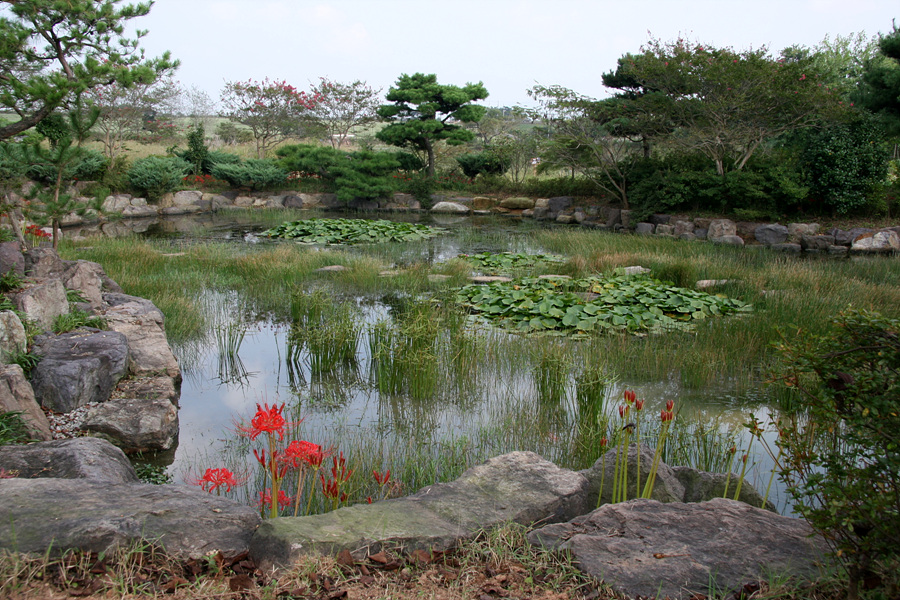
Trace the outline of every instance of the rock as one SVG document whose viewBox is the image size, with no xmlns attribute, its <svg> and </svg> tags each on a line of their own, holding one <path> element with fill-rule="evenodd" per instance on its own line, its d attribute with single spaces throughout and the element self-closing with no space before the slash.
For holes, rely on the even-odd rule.
<svg viewBox="0 0 900 600">
<path fill-rule="evenodd" d="M 723 236 L 713 237 L 709 238 L 711 242 L 724 245 L 743 246 L 745 241 L 740 237 L 736 235 L 721 235 Z"/>
<path fill-rule="evenodd" d="M 560 214 L 556 217 L 555 222 L 562 224 L 572 224 L 575 220 L 574 216 L 569 214 Z"/>
<path fill-rule="evenodd" d="M 500 207 L 513 210 L 533 209 L 535 206 L 534 200 L 524 197 L 509 197 L 501 200 L 499 204 Z"/>
<path fill-rule="evenodd" d="M 105 274 L 102 268 L 98 263 L 82 260 L 78 260 L 66 267 L 62 275 L 63 284 L 67 289 L 79 291 L 94 309 L 99 308 L 103 303 L 102 295 L 103 291 Z"/>
<path fill-rule="evenodd" d="M 25 270 L 25 259 L 17 241 L 0 242 L 0 275 L 5 275 L 11 271 L 21 276 L 24 276 Z"/>
<path fill-rule="evenodd" d="M 792 223 L 788 225 L 789 243 L 799 243 L 803 235 L 815 235 L 818 231 L 819 225 L 814 223 L 810 224 L 804 223 Z"/>
<path fill-rule="evenodd" d="M 781 576 L 791 574 L 806 578 L 816 578 L 827 547 L 821 538 L 810 538 L 812 531 L 804 521 L 779 515 L 732 500 L 717 499 L 701 503 L 663 503 L 642 499 L 604 506 L 569 523 L 549 525 L 528 534 L 529 542 L 554 550 L 571 552 L 581 571 L 604 581 L 617 591 L 634 597 L 682 599 L 723 594 L 750 581 L 767 580 L 774 572 Z"/>
<path fill-rule="evenodd" d="M 626 229 L 630 229 L 632 226 L 631 216 L 632 212 L 631 210 L 620 210 L 620 217 L 622 228 Z"/>
<path fill-rule="evenodd" d="M 801 248 L 807 251 L 824 252 L 828 251 L 828 247 L 834 245 L 834 237 L 830 235 L 810 235 L 806 234 L 801 236 Z"/>
<path fill-rule="evenodd" d="M 470 211 L 469 207 L 456 202 L 444 201 L 440 201 L 433 205 L 431 209 L 431 213 L 461 214 L 468 214 Z"/>
<path fill-rule="evenodd" d="M 57 276 L 63 271 L 64 266 L 56 251 L 51 248 L 36 248 L 28 250 L 24 255 L 26 274 L 34 278 L 45 278 Z"/>
<path fill-rule="evenodd" d="M 786 242 L 788 238 L 788 227 L 778 224 L 765 224 L 757 227 L 754 231 L 754 238 L 760 243 L 769 246 Z"/>
<path fill-rule="evenodd" d="M 296 194 L 286 194 L 283 199 L 283 204 L 285 208 L 294 209 L 302 209 L 304 206 L 303 200 L 301 196 Z"/>
<path fill-rule="evenodd" d="M 226 556 L 235 556 L 246 551 L 251 537 L 260 520 L 256 510 L 225 498 L 209 494 L 196 487 L 140 484 L 111 485 L 89 480 L 45 479 L 9 479 L 0 484 L 0 501 L 4 514 L 0 527 L 0 548 L 24 552 L 59 554 L 75 547 L 88 552 L 104 552 L 114 548 L 151 540 L 161 545 L 167 553 L 176 558 L 200 558 L 209 553 L 221 552 Z"/>
<path fill-rule="evenodd" d="M 121 380 L 115 389 L 114 396 L 120 398 L 165 399 L 177 406 L 180 396 L 180 387 L 175 379 L 166 376 L 156 377 L 150 377 L 132 378 Z"/>
<path fill-rule="evenodd" d="M 635 227 L 635 233 L 642 235 L 650 235 L 654 233 L 655 229 L 655 225 L 651 223 L 637 223 Z"/>
<path fill-rule="evenodd" d="M 117 195 L 111 195 L 106 197 L 102 204 L 102 211 L 108 213 L 121 213 L 126 207 L 130 206 L 132 197 L 127 194 L 119 194 Z"/>
<path fill-rule="evenodd" d="M 489 197 L 481 196 L 476 196 L 472 198 L 472 205 L 473 210 L 489 210 L 495 206 L 496 202 L 495 200 Z M 536 208 L 541 201 L 540 199 L 535 201 L 535 206 Z M 546 200 L 543 200 L 544 204 L 546 208 Z"/>
<path fill-rule="evenodd" d="M 847 246 L 847 247 L 851 246 L 854 239 L 864 234 L 870 233 L 874 233 L 875 230 L 869 228 L 858 227 L 847 230 L 843 230 L 836 228 L 829 231 L 829 234 L 834 236 L 836 245 Z"/>
<path fill-rule="evenodd" d="M 724 279 L 722 280 L 700 280 L 695 283 L 695 289 L 706 289 L 722 285 L 729 283 L 729 280 Z"/>
<path fill-rule="evenodd" d="M 473 276 L 468 279 L 473 283 L 484 284 L 498 282 L 509 282 L 513 280 L 509 277 L 499 276 Z"/>
<path fill-rule="evenodd" d="M 70 439 L 49 441 L 26 445 L 8 446 L 0 446 L 0 467 L 10 471 L 14 470 L 18 472 L 17 477 L 25 479 L 44 478 L 78 479 L 113 485 L 138 482 L 138 478 L 131 463 L 121 450 L 105 440 L 91 437 L 81 437 Z"/>
<path fill-rule="evenodd" d="M 19 317 L 12 311 L 2 311 L 0 314 L 0 360 L 7 361 L 10 357 L 26 350 L 27 339 L 25 329 Z"/>
<path fill-rule="evenodd" d="M 827 250 L 828 254 L 838 256 L 842 255 L 846 255 L 849 253 L 849 249 L 847 246 L 839 245 L 832 245 L 834 246 L 829 246 Z"/>
<path fill-rule="evenodd" d="M 656 227 L 656 234 L 661 235 L 674 235 L 674 226 L 665 224 L 657 224 Z"/>
<path fill-rule="evenodd" d="M 607 228 L 614 229 L 616 225 L 621 225 L 621 210 L 609 207 L 604 207 L 601 210 L 601 217 L 605 219 L 605 224 Z"/>
<path fill-rule="evenodd" d="M 612 482 L 614 478 L 618 449 L 611 449 L 598 459 L 593 466 L 580 472 L 588 480 L 587 495 L 587 503 L 581 512 L 586 513 L 598 506 L 612 501 Z M 683 502 L 685 491 L 683 486 L 669 466 L 660 462 L 657 469 L 657 474 L 651 498 L 664 502 Z M 641 495 L 636 487 L 637 479 L 635 475 L 637 471 L 638 444 L 631 444 L 628 450 L 627 461 L 628 465 L 627 498 L 635 498 Z M 641 492 L 649 475 L 655 452 L 645 445 L 640 445 Z"/>
<path fill-rule="evenodd" d="M 729 498 L 733 498 L 737 488 L 737 476 L 732 476 L 729 481 L 727 474 L 702 471 L 689 467 L 677 466 L 670 469 L 684 487 L 683 502 L 701 502 L 723 497 L 726 490 L 726 481 L 728 484 Z M 758 508 L 763 508 L 772 512 L 776 512 L 776 506 L 770 501 L 764 502 L 761 494 L 752 486 L 745 481 L 741 488 L 740 494 L 737 500 Z"/>
<path fill-rule="evenodd" d="M 708 229 L 707 236 L 711 241 L 715 241 L 720 238 L 727 236 L 736 236 L 737 231 L 735 223 L 728 219 L 713 219 L 710 223 Z"/>
<path fill-rule="evenodd" d="M 788 253 L 799 253 L 803 250 L 800 244 L 790 243 L 783 243 L 781 244 L 773 244 L 770 248 L 777 251 Z"/>
<path fill-rule="evenodd" d="M 29 318 L 37 322 L 41 329 L 45 331 L 51 329 L 56 317 L 70 312 L 65 290 L 61 281 L 55 277 L 27 286 L 15 295 L 15 303 L 18 309 L 24 313 Z"/>
<path fill-rule="evenodd" d="M 558 214 L 571 208 L 573 204 L 573 199 L 568 196 L 561 196 L 548 199 L 547 206 L 551 214 Z"/>
<path fill-rule="evenodd" d="M 195 206 L 202 200 L 202 192 L 198 191 L 191 191 L 183 190 L 175 193 L 172 200 L 173 206 L 182 207 Z"/>
<path fill-rule="evenodd" d="M 340 272 L 349 271 L 348 267 L 341 265 L 329 265 L 314 270 L 314 272 Z"/>
<path fill-rule="evenodd" d="M 167 450 L 173 447 L 177 441 L 179 428 L 177 407 L 167 398 L 149 399 L 122 398 L 108 401 L 91 409 L 82 422 L 81 429 L 96 434 L 101 434 L 126 452 L 154 451 Z"/>
<path fill-rule="evenodd" d="M 149 205 L 135 206 L 134 205 L 123 208 L 122 213 L 123 217 L 140 218 L 155 217 L 159 215 L 160 211 L 158 207 Z"/>
<path fill-rule="evenodd" d="M 0 366 L 0 412 L 21 412 L 31 437 L 36 440 L 51 440 L 52 436 L 48 419 L 36 401 L 31 385 L 27 380 L 21 367 L 15 364 Z"/>
<path fill-rule="evenodd" d="M 693 235 L 695 227 L 692 221 L 676 220 L 674 226 L 673 234 L 678 237 L 688 233 Z"/>
<path fill-rule="evenodd" d="M 704 228 L 695 228 L 693 232 L 696 238 L 704 240 L 708 238 L 708 229 Z"/>
<path fill-rule="evenodd" d="M 863 234 L 854 239 L 851 246 L 851 251 L 855 253 L 883 253 L 900 251 L 900 236 L 895 232 L 891 230 L 882 230 L 876 232 Z"/>
<path fill-rule="evenodd" d="M 265 571 L 273 566 L 290 564 L 303 555 L 317 552 L 333 554 L 346 549 L 358 556 L 387 547 L 401 547 L 408 552 L 417 549 L 444 551 L 483 529 L 510 522 L 529 524 L 537 522 L 556 522 L 574 517 L 584 503 L 585 478 L 575 472 L 562 469 L 531 452 L 513 452 L 489 460 L 468 470 L 457 481 L 429 486 L 411 496 L 344 508 L 323 515 L 270 519 L 264 522 L 251 541 L 251 557 Z"/>
<path fill-rule="evenodd" d="M 657 225 L 668 225 L 672 219 L 671 215 L 661 214 L 652 214 L 649 218 L 650 223 Z"/>
<path fill-rule="evenodd" d="M 679 235 L 678 234 L 678 238 L 679 240 L 688 241 L 695 241 L 699 238 L 693 233 L 687 232 Z"/>
<path fill-rule="evenodd" d="M 44 407 L 59 413 L 65 413 L 91 402 L 105 402 L 118 382 L 126 373 L 130 348 L 125 335 L 114 331 L 101 331 L 93 329 L 83 329 L 59 335 L 48 334 L 39 336 L 35 339 L 33 351 L 42 357 L 32 371 L 32 384 L 36 400 Z"/>
<path fill-rule="evenodd" d="M 624 267 L 622 270 L 625 275 L 638 275 L 643 274 L 650 273 L 651 269 L 640 266 L 630 266 L 628 267 Z"/>
<path fill-rule="evenodd" d="M 106 319 L 109 329 L 123 334 L 127 340 L 129 349 L 128 370 L 131 375 L 139 376 L 164 374 L 180 382 L 181 376 L 180 369 L 166 338 L 164 326 L 164 315 L 151 301 L 124 294 L 105 293 L 102 298 L 111 307 L 104 310 L 102 316 Z"/>
</svg>

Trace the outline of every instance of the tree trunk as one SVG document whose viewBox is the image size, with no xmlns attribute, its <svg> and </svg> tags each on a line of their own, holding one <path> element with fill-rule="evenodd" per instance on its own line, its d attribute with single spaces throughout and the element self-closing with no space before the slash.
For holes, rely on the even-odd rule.
<svg viewBox="0 0 900 600">
<path fill-rule="evenodd" d="M 426 171 L 428 177 L 433 179 L 435 176 L 435 160 L 434 149 L 431 141 L 426 139 L 425 144 L 428 158 L 427 162 Z"/>
</svg>

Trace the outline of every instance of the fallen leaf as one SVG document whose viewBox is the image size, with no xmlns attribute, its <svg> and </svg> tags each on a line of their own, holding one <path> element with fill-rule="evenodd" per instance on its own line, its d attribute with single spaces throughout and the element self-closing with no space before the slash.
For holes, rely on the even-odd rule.
<svg viewBox="0 0 900 600">
<path fill-rule="evenodd" d="M 382 564 L 388 564 L 389 560 L 385 553 L 382 551 L 375 554 L 367 556 L 369 560 Z"/>
<path fill-rule="evenodd" d="M 426 565 L 432 563 L 432 557 L 431 553 L 425 550 L 421 549 L 417 549 L 410 553 L 409 558 L 411 563 L 422 565 Z"/>
<path fill-rule="evenodd" d="M 339 565 L 347 567 L 351 567 L 355 565 L 355 561 L 349 550 L 345 549 L 337 554 L 336 560 Z"/>
<path fill-rule="evenodd" d="M 229 579 L 229 589 L 233 592 L 245 591 L 253 588 L 254 584 L 251 578 L 245 574 L 239 574 Z"/>
</svg>

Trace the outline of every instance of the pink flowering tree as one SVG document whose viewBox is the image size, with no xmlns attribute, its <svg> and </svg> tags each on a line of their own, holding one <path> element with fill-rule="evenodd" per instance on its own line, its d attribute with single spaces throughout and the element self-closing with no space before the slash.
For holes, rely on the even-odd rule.
<svg viewBox="0 0 900 600">
<path fill-rule="evenodd" d="M 264 81 L 227 82 L 221 94 L 221 100 L 225 115 L 232 121 L 246 126 L 252 133 L 256 143 L 257 157 L 263 159 L 268 150 L 288 138 L 300 136 L 305 113 L 315 107 L 319 100 L 318 94 L 309 95 L 282 81 L 270 81 L 267 77 Z"/>
<path fill-rule="evenodd" d="M 363 81 L 357 80 L 351 83 L 335 82 L 323 77 L 318 84 L 312 87 L 312 97 L 318 99 L 315 105 L 307 114 L 307 119 L 318 128 L 330 141 L 333 148 L 338 149 L 347 141 L 352 130 L 378 121 L 377 110 L 381 103 L 381 89 L 372 88 Z"/>
</svg>

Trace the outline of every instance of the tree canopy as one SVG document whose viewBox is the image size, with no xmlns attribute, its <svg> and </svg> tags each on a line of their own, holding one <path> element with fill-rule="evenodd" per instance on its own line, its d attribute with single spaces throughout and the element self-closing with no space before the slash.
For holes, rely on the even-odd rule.
<svg viewBox="0 0 900 600">
<path fill-rule="evenodd" d="M 385 143 L 401 147 L 408 147 L 427 153 L 426 168 L 428 175 L 433 177 L 435 168 L 434 144 L 440 140 L 452 145 L 461 145 L 474 139 L 475 134 L 459 123 L 477 123 L 485 114 L 485 108 L 471 103 L 487 98 L 488 92 L 481 82 L 476 84 L 468 83 L 463 87 L 439 84 L 436 75 L 417 73 L 413 75 L 402 74 L 394 87 L 390 88 L 386 99 L 393 104 L 382 105 L 378 110 L 378 115 L 391 123 L 375 134 L 377 138 Z"/>
<path fill-rule="evenodd" d="M 881 37 L 879 44 L 880 55 L 868 61 L 862 76 L 858 92 L 856 97 L 861 105 L 882 117 L 891 132 L 895 134 L 900 134 L 900 30 L 895 27 L 889 35 Z"/>
<path fill-rule="evenodd" d="M 133 39 L 125 36 L 125 25 L 130 19 L 147 15 L 153 2 L 120 5 L 120 0 L 0 0 L 0 101 L 0 105 L 19 115 L 19 121 L 0 127 L 0 140 L 10 138 L 34 126 L 58 108 L 65 108 L 72 99 L 86 90 L 115 82 L 125 85 L 138 81 L 152 81 L 159 70 L 176 66 L 167 53 L 156 59 L 145 59 L 138 40 L 147 32 L 138 31 Z"/>
</svg>

